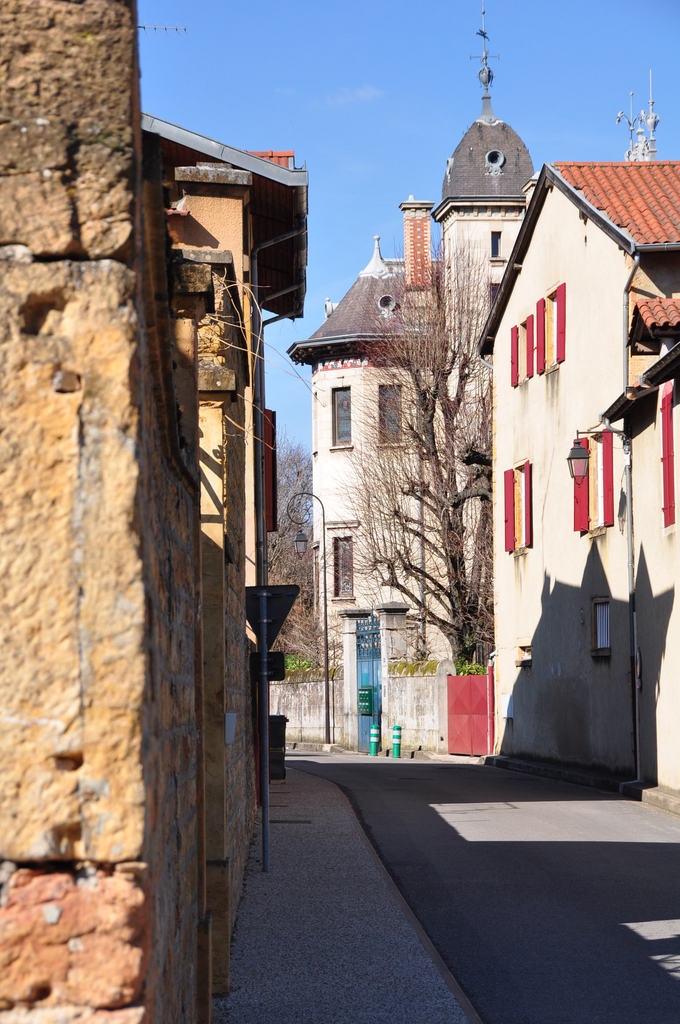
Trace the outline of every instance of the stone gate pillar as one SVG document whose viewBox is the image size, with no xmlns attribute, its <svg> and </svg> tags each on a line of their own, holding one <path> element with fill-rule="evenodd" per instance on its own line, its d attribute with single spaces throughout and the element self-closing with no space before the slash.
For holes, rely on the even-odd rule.
<svg viewBox="0 0 680 1024">
<path fill-rule="evenodd" d="M 382 690 L 382 710 L 381 733 L 384 737 L 383 742 L 388 744 L 390 735 L 388 731 L 391 723 L 389 717 L 390 707 L 389 662 L 406 656 L 408 647 L 407 638 L 406 615 L 408 610 L 408 606 L 395 602 L 389 602 L 377 608 L 376 613 L 379 619 L 380 627 L 381 678 Z"/>
</svg>

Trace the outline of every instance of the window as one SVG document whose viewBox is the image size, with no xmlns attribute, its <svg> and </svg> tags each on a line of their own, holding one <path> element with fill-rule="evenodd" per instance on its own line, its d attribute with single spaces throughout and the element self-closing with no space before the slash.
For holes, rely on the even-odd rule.
<svg viewBox="0 0 680 1024">
<path fill-rule="evenodd" d="M 522 382 L 533 377 L 534 373 L 534 317 L 532 313 L 519 327 L 513 327 L 511 331 L 511 383 L 514 388 Z"/>
<path fill-rule="evenodd" d="M 517 643 L 515 662 L 516 667 L 530 667 L 532 663 L 532 646 L 530 641 L 522 640 Z"/>
<path fill-rule="evenodd" d="M 527 461 L 517 467 L 506 471 L 504 477 L 505 531 L 505 551 L 510 552 L 531 547 L 533 542 L 532 511 L 532 480 L 531 463 Z"/>
<path fill-rule="evenodd" d="M 349 597 L 353 596 L 353 560 L 352 541 L 351 537 L 343 538 L 335 537 L 333 541 L 333 592 L 335 598 Z"/>
<path fill-rule="evenodd" d="M 496 259 L 500 258 L 501 246 L 501 231 L 491 231 L 491 258 Z"/>
<path fill-rule="evenodd" d="M 351 388 L 333 388 L 332 399 L 333 428 L 332 435 L 333 445 L 343 445 L 351 443 Z"/>
<path fill-rule="evenodd" d="M 490 306 L 494 303 L 498 294 L 500 287 L 500 282 L 490 282 L 489 288 Z"/>
<path fill-rule="evenodd" d="M 592 607 L 592 655 L 606 656 L 611 654 L 610 619 L 610 603 L 609 598 L 593 598 Z"/>
<path fill-rule="evenodd" d="M 563 282 L 545 299 L 541 299 L 537 304 L 537 321 L 539 325 L 537 333 L 537 370 L 540 374 L 547 368 L 565 361 L 566 347 L 566 286 Z"/>
<path fill-rule="evenodd" d="M 313 593 L 314 607 L 317 611 L 320 606 L 320 566 L 319 549 L 318 545 L 315 545 L 313 551 Z"/>
<path fill-rule="evenodd" d="M 527 379 L 533 377 L 534 373 L 534 315 L 529 315 L 524 325 L 525 349 L 525 374 Z"/>
<path fill-rule="evenodd" d="M 519 329 L 516 325 L 511 328 L 511 383 L 512 387 L 517 387 L 519 383 Z"/>
<path fill-rule="evenodd" d="M 378 398 L 379 438 L 379 444 L 395 444 L 401 441 L 402 430 L 401 411 L 401 400 L 402 390 L 401 385 L 379 385 Z"/>
<path fill-rule="evenodd" d="M 662 503 L 664 528 L 675 523 L 675 486 L 673 420 L 673 396 L 674 388 L 673 381 L 664 383 L 661 393 L 661 409 L 662 475 Z"/>
<path fill-rule="evenodd" d="M 595 528 L 612 526 L 614 522 L 613 464 L 613 435 L 611 431 L 604 431 L 590 438 L 580 438 L 574 443 L 589 450 L 588 475 L 582 480 L 574 480 L 574 531 L 579 532 L 586 532 Z"/>
</svg>

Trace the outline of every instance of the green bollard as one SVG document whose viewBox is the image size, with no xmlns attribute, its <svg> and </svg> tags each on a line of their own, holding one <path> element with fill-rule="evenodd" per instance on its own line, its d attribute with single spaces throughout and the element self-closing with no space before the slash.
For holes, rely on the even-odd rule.
<svg viewBox="0 0 680 1024">
<path fill-rule="evenodd" d="M 370 756 L 377 756 L 379 743 L 379 725 L 372 725 L 370 728 L 370 748 L 369 752 Z"/>
<path fill-rule="evenodd" d="M 400 758 L 401 754 L 401 737 L 402 727 L 399 725 L 394 725 L 392 732 L 392 757 L 396 758 Z"/>
</svg>

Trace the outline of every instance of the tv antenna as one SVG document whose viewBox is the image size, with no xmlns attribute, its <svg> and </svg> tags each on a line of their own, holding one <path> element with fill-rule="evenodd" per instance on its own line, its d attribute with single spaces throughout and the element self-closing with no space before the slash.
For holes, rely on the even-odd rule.
<svg viewBox="0 0 680 1024">
<path fill-rule="evenodd" d="M 182 32 L 186 33 L 187 29 L 186 25 L 148 25 L 145 24 L 136 26 L 139 30 L 159 32 L 157 31 L 170 32 L 175 32 L 179 33 Z"/>
</svg>

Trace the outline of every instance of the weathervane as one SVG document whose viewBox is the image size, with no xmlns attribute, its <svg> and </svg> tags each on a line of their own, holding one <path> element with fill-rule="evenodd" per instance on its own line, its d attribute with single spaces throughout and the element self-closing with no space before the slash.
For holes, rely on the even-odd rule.
<svg viewBox="0 0 680 1024">
<path fill-rule="evenodd" d="M 494 76 L 493 70 L 489 67 L 488 62 L 489 56 L 499 60 L 499 55 L 490 55 L 487 48 L 489 38 L 485 26 L 485 2 L 482 0 L 481 10 L 482 16 L 482 27 L 476 33 L 483 41 L 483 51 L 481 56 L 471 56 L 470 59 L 480 59 L 482 65 L 478 73 L 479 80 L 483 88 L 481 120 L 493 122 L 496 118 L 491 107 L 491 100 L 489 91 L 489 87 L 492 83 Z"/>
<path fill-rule="evenodd" d="M 648 112 L 642 109 L 638 115 L 633 116 L 633 91 L 629 92 L 630 102 L 630 117 L 621 111 L 617 114 L 616 123 L 626 120 L 629 131 L 629 148 L 624 156 L 627 161 L 634 162 L 653 161 L 656 157 L 656 142 L 655 131 L 660 119 L 654 110 L 654 102 L 652 94 L 652 70 L 649 75 L 650 89 Z M 633 139 L 634 132 L 637 137 L 635 143 Z M 645 126 L 650 135 L 645 135 Z"/>
</svg>

